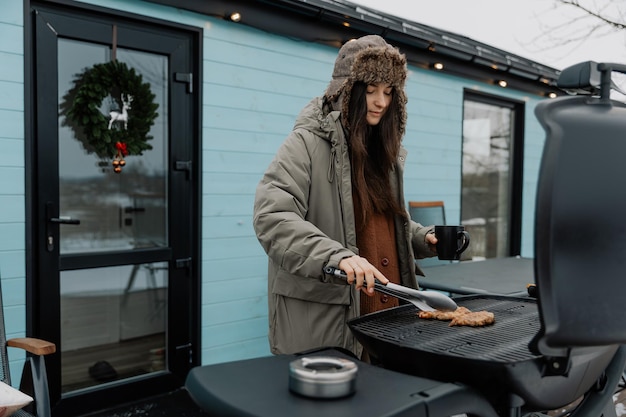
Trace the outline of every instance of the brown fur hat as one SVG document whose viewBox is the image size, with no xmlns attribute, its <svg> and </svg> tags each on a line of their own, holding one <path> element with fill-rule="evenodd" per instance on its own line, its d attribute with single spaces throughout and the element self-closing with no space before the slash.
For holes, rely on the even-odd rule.
<svg viewBox="0 0 626 417">
<path fill-rule="evenodd" d="M 346 43 L 340 50 L 336 60 L 332 79 L 324 95 L 334 108 L 341 111 L 344 127 L 348 128 L 348 109 L 352 88 L 355 82 L 364 82 L 365 84 L 386 83 L 394 87 L 394 99 L 399 110 L 397 117 L 401 130 L 400 135 L 404 134 L 406 123 L 406 107 L 407 99 L 404 89 L 407 74 L 406 57 L 395 48 L 385 42 L 379 35 L 369 35 Z"/>
</svg>

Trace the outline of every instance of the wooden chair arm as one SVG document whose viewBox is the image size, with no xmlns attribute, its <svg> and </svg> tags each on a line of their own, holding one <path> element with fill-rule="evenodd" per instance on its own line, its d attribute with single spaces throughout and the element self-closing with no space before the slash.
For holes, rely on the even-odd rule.
<svg viewBox="0 0 626 417">
<path fill-rule="evenodd" d="M 56 352 L 56 346 L 54 343 L 50 342 L 40 339 L 28 337 L 23 338 L 15 338 L 7 340 L 7 346 L 11 347 L 20 348 L 26 350 L 26 351 L 35 355 L 46 355 L 51 354 Z"/>
</svg>

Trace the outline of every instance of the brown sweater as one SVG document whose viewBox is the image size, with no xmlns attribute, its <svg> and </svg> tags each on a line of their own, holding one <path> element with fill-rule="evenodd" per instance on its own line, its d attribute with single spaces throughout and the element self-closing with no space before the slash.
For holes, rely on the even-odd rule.
<svg viewBox="0 0 626 417">
<path fill-rule="evenodd" d="M 357 227 L 357 245 L 359 249 L 359 255 L 365 258 L 392 282 L 397 284 L 401 283 L 395 235 L 393 215 L 375 214 L 370 216 L 364 227 Z M 397 298 L 376 292 L 373 297 L 361 292 L 360 303 L 361 315 L 400 305 Z M 355 219 L 358 225 L 362 224 L 361 210 L 355 198 Z"/>
</svg>

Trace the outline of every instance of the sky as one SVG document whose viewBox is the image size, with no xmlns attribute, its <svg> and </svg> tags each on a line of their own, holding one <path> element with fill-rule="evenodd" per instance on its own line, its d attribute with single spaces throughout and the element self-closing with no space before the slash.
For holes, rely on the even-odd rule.
<svg viewBox="0 0 626 417">
<path fill-rule="evenodd" d="M 626 63 L 626 31 L 610 30 L 609 26 L 603 25 L 596 33 L 579 40 L 574 39 L 588 33 L 587 29 L 597 22 L 591 18 L 579 19 L 580 13 L 571 7 L 562 5 L 556 6 L 553 0 L 348 0 L 354 4 L 360 5 L 408 20 L 456 33 L 551 67 L 560 70 L 577 63 L 590 60 L 598 62 Z M 603 3 L 611 0 L 583 0 L 582 3 Z"/>
</svg>

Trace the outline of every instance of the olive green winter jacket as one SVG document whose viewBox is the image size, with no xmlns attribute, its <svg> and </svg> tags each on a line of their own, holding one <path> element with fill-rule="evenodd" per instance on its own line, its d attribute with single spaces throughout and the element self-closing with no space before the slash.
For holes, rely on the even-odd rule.
<svg viewBox="0 0 626 417">
<path fill-rule="evenodd" d="M 280 147 L 257 188 L 254 207 L 254 227 L 259 240 L 269 257 L 268 282 L 269 326 L 269 339 L 271 351 L 276 354 L 295 353 L 319 347 L 343 347 L 360 356 L 362 349 L 346 325 L 347 321 L 359 315 L 359 293 L 343 279 L 323 273 L 326 266 L 337 267 L 340 260 L 357 254 L 350 166 L 347 143 L 340 122 L 340 113 L 323 107 L 322 97 L 312 100 L 299 115 L 292 132 Z M 425 234 L 431 230 L 410 220 L 408 216 L 397 216 L 395 221 L 402 285 L 417 288 L 415 257 L 434 256 L 425 242 Z M 406 152 L 403 148 L 392 176 L 392 186 L 401 205 L 405 206 L 402 182 L 403 169 Z"/>
</svg>

